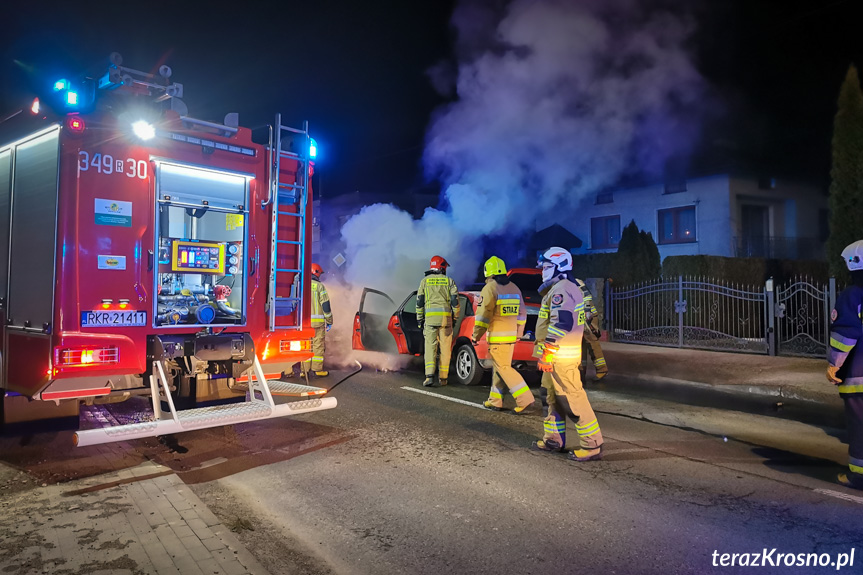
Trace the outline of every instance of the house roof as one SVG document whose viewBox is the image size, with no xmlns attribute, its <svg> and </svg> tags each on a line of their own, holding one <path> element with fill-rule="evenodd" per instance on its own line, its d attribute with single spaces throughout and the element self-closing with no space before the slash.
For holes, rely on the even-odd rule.
<svg viewBox="0 0 863 575">
<path fill-rule="evenodd" d="M 572 250 L 582 247 L 583 243 L 581 239 L 559 224 L 554 224 L 533 234 L 528 243 L 529 250 L 541 250 L 553 246 L 557 246 Z"/>
</svg>

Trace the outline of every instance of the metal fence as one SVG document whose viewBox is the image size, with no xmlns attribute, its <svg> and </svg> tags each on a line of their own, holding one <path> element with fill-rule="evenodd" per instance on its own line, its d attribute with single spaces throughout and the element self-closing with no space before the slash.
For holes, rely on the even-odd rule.
<svg viewBox="0 0 863 575">
<path fill-rule="evenodd" d="M 835 303 L 835 282 L 832 278 L 827 285 L 817 285 L 811 280 L 798 278 L 782 286 L 774 286 L 771 279 L 763 285 L 741 285 L 702 278 L 680 277 L 673 279 L 663 278 L 633 286 L 615 288 L 607 282 L 605 288 L 605 313 L 610 341 L 752 353 L 822 357 L 826 355 L 829 336 L 829 313 Z"/>
</svg>

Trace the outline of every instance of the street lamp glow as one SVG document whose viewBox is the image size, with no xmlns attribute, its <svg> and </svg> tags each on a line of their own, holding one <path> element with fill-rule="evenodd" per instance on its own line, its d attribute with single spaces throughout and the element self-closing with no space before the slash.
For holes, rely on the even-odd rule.
<svg viewBox="0 0 863 575">
<path fill-rule="evenodd" d="M 155 137 L 155 128 L 150 124 L 142 120 L 138 120 L 132 124 L 132 128 L 135 135 L 142 140 L 149 140 Z"/>
</svg>

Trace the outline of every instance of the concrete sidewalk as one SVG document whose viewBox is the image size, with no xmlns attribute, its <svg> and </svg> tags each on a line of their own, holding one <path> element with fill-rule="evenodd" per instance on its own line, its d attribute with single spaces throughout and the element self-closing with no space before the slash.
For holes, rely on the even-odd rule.
<svg viewBox="0 0 863 575">
<path fill-rule="evenodd" d="M 616 376 L 632 381 L 669 387 L 677 386 L 772 398 L 777 401 L 792 399 L 832 408 L 842 409 L 842 403 L 835 386 L 826 381 L 826 359 L 819 359 L 773 356 L 698 350 L 606 342 L 602 342 L 610 373 L 606 385 L 612 391 Z M 588 374 L 592 376 L 592 366 L 588 366 Z"/>
<path fill-rule="evenodd" d="M 0 463 L 0 573 L 133 574 L 232 575 L 253 574 L 266 575 L 266 571 L 186 485 L 169 469 L 151 462 L 117 472 L 59 484 L 37 484 L 25 473 Z"/>
</svg>

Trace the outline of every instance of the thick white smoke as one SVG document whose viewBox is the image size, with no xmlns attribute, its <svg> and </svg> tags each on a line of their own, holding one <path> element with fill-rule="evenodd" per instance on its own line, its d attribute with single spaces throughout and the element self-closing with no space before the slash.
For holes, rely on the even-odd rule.
<svg viewBox="0 0 863 575">
<path fill-rule="evenodd" d="M 428 210 L 419 221 L 389 205 L 370 205 L 343 225 L 342 236 L 347 245 L 347 281 L 356 286 L 378 286 L 400 298 L 416 286 L 432 255 L 443 255 L 452 265 L 451 274 L 462 283 L 473 280 L 483 255 L 485 237 L 541 229 L 553 223 L 567 224 L 577 217 L 577 203 L 631 175 L 662 175 L 666 161 L 689 150 L 697 134 L 697 108 L 704 94 L 704 84 L 684 46 L 694 29 L 686 14 L 686 0 L 664 2 L 675 10 L 656 9 L 657 2 L 644 0 L 477 0 L 463 2 L 454 12 L 453 25 L 457 33 L 459 62 L 454 81 L 456 100 L 436 112 L 427 132 L 424 160 L 427 175 L 443 182 L 444 195 L 441 210 Z M 436 87 L 446 87 L 445 65 L 430 71 Z"/>
</svg>

